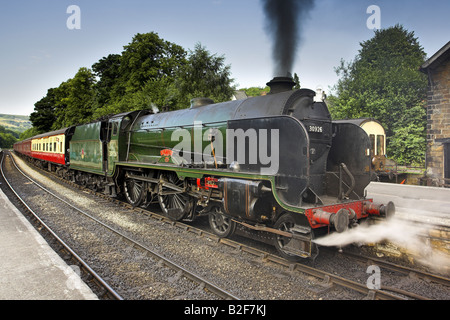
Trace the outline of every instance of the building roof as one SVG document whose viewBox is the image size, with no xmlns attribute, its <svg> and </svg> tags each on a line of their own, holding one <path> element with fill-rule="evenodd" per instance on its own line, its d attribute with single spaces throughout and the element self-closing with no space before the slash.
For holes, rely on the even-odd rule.
<svg viewBox="0 0 450 320">
<path fill-rule="evenodd" d="M 450 58 L 450 41 L 445 45 L 429 59 L 420 67 L 420 71 L 424 73 L 425 73 L 429 72 L 426 70 L 430 69 L 434 69 L 440 65 L 441 63 Z"/>
</svg>

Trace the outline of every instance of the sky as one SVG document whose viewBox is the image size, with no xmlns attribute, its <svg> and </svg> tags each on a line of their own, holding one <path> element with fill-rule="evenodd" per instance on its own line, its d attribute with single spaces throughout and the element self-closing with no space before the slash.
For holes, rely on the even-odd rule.
<svg viewBox="0 0 450 320">
<path fill-rule="evenodd" d="M 34 111 L 34 104 L 46 95 L 48 89 L 56 87 L 74 76 L 81 66 L 89 68 L 100 59 L 110 54 L 120 54 L 125 46 L 131 42 L 134 35 L 138 33 L 156 32 L 162 39 L 178 44 L 187 50 L 194 49 L 195 43 L 201 43 L 211 54 L 224 55 L 226 64 L 231 66 L 232 77 L 237 88 L 257 86 L 262 87 L 273 78 L 273 64 L 271 56 L 271 41 L 266 31 L 266 21 L 260 0 L 37 0 L 0 0 L 0 113 L 27 115 Z M 369 28 L 373 12 L 366 13 L 369 6 L 376 5 L 380 11 L 380 28 L 386 28 L 399 24 L 415 34 L 429 58 L 450 40 L 450 0 L 315 0 L 315 5 L 303 22 L 301 28 L 302 41 L 297 51 L 293 71 L 299 75 L 301 86 L 315 90 L 320 86 L 328 93 L 337 82 L 338 78 L 334 70 L 339 65 L 341 60 L 350 61 L 357 55 L 361 43 L 373 37 L 375 31 Z M 79 17 L 79 28 L 70 28 L 74 17 Z M 67 9 L 72 5 L 78 6 L 80 15 L 74 16 L 74 11 Z"/>
</svg>

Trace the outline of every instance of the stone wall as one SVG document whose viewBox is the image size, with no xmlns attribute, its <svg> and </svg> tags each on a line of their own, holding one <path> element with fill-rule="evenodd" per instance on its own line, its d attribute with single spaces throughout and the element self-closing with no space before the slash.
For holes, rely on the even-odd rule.
<svg viewBox="0 0 450 320">
<path fill-rule="evenodd" d="M 434 185 L 439 184 L 439 180 L 444 179 L 444 147 L 442 140 L 450 138 L 450 59 L 447 59 L 436 68 L 429 70 L 431 77 L 431 81 L 428 93 L 427 120 L 427 176 L 432 179 Z"/>
</svg>

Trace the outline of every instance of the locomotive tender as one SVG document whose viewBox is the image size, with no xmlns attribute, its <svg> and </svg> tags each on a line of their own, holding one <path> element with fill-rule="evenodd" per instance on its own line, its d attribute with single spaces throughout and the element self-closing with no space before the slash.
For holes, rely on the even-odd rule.
<svg viewBox="0 0 450 320">
<path fill-rule="evenodd" d="M 158 113 L 149 110 L 135 111 L 116 115 L 94 122 L 64 129 L 30 138 L 15 145 L 14 149 L 41 165 L 47 165 L 64 177 L 93 188 L 102 190 L 113 197 L 123 195 L 133 206 L 144 206 L 157 201 L 165 215 L 174 220 L 192 220 L 201 215 L 208 215 L 211 229 L 221 237 L 231 236 L 240 225 L 274 244 L 282 256 L 292 260 L 315 256 L 318 251 L 313 239 L 333 231 L 343 232 L 369 216 L 387 217 L 394 214 L 395 209 L 392 203 L 376 204 L 370 199 L 365 199 L 364 190 L 370 181 L 371 171 L 370 141 L 366 133 L 356 124 L 333 122 L 325 102 L 317 98 L 314 91 L 307 89 L 292 90 L 294 83 L 290 77 L 277 77 L 268 83 L 271 89 L 269 95 L 215 104 L 210 99 L 195 99 L 189 109 Z"/>
</svg>

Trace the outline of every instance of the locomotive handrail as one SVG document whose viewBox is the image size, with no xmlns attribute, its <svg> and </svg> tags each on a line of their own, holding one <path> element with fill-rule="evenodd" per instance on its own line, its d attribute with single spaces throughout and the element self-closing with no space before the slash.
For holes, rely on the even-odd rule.
<svg viewBox="0 0 450 320">
<path fill-rule="evenodd" d="M 341 200 L 348 197 L 350 194 L 354 189 L 356 182 L 354 177 L 348 169 L 346 165 L 343 163 L 341 163 L 340 166 L 339 186 L 339 199 Z M 351 181 L 351 184 L 349 188 L 345 194 L 343 194 L 342 189 L 342 185 L 343 181 L 342 176 L 342 169 L 348 175 Z"/>
<path fill-rule="evenodd" d="M 197 125 L 193 124 L 178 125 L 170 126 L 159 127 L 161 126 L 156 127 L 146 128 L 141 128 L 137 130 L 132 130 L 133 125 L 134 127 L 134 122 L 130 127 L 130 129 L 126 131 L 128 133 L 133 132 L 137 132 L 140 130 L 150 131 L 155 130 L 166 130 L 174 128 L 193 128 Z M 203 127 L 209 127 L 207 126 L 215 127 L 215 125 L 220 124 L 225 124 L 230 120 L 220 120 L 222 121 L 217 121 L 204 123 L 199 121 L 198 120 L 198 125 L 200 125 Z"/>
</svg>

